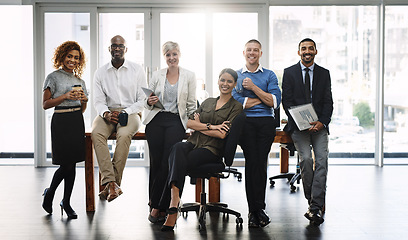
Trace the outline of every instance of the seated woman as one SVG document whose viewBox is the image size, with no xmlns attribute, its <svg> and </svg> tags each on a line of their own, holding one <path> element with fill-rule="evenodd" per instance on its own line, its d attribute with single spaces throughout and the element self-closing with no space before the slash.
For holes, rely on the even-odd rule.
<svg viewBox="0 0 408 240">
<path fill-rule="evenodd" d="M 216 98 L 210 98 L 206 99 L 190 118 L 187 123 L 187 127 L 194 130 L 193 134 L 188 138 L 187 142 L 180 142 L 175 144 L 172 148 L 169 157 L 169 173 L 167 179 L 166 187 L 163 193 L 165 197 L 170 190 L 171 199 L 167 218 L 161 229 L 163 231 L 172 231 L 176 223 L 179 204 L 184 185 L 185 179 L 189 169 L 199 169 L 202 164 L 215 163 L 222 161 L 220 156 L 224 143 L 224 139 L 228 134 L 231 123 L 237 115 L 243 111 L 242 105 L 232 97 L 231 93 L 236 84 L 238 76 L 235 70 L 227 68 L 221 71 L 218 82 L 220 96 Z"/>
</svg>

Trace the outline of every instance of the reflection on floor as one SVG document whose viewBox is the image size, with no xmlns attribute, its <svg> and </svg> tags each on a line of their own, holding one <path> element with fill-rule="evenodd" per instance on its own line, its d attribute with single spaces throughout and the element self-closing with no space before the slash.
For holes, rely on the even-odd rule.
<svg viewBox="0 0 408 240">
<path fill-rule="evenodd" d="M 247 229 L 247 209 L 244 180 L 239 182 L 233 177 L 222 181 L 221 200 L 229 204 L 230 208 L 241 212 L 244 220 L 242 229 L 236 228 L 235 217 L 224 220 L 222 215 L 215 214 L 207 215 L 207 230 L 204 234 L 198 231 L 197 216 L 191 212 L 187 218 L 179 217 L 174 233 L 160 233 L 160 225 L 154 225 L 147 221 L 148 208 L 147 187 L 148 169 L 140 167 L 126 167 L 122 187 L 124 194 L 110 203 L 97 199 L 95 213 L 85 213 L 84 182 L 84 169 L 79 167 L 77 171 L 77 178 L 73 196 L 72 205 L 80 217 L 76 220 L 67 221 L 66 215 L 61 217 L 58 203 L 62 196 L 62 186 L 58 189 L 54 203 L 54 214 L 49 217 L 41 207 L 42 191 L 49 183 L 56 168 L 35 168 L 31 166 L 1 166 L 2 192 L 0 199 L 0 213 L 1 239 L 113 239 L 258 239 L 371 239 L 405 239 L 408 233 L 407 220 L 408 206 L 405 202 L 408 197 L 408 191 L 404 177 L 408 171 L 408 166 L 386 166 L 382 168 L 371 166 L 363 166 L 331 165 L 329 169 L 325 222 L 318 228 L 310 226 L 303 215 L 307 208 L 301 186 L 296 193 L 291 193 L 285 179 L 277 180 L 274 188 L 267 188 L 267 211 L 272 220 L 271 224 L 262 229 Z M 194 188 L 187 179 L 183 202 L 190 202 L 194 200 Z M 269 166 L 269 176 L 275 175 L 279 171 L 277 166 Z"/>
</svg>

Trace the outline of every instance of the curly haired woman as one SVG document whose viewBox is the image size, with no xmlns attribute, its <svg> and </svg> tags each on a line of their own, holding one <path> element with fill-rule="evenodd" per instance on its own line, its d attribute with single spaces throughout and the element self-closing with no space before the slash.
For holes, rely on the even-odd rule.
<svg viewBox="0 0 408 240">
<path fill-rule="evenodd" d="M 83 116 L 82 114 L 87 107 L 88 95 L 84 81 L 80 78 L 85 68 L 85 53 L 76 41 L 66 41 L 55 49 L 53 60 L 53 65 L 57 70 L 49 74 L 44 82 L 43 91 L 43 106 L 44 110 L 55 107 L 51 122 L 52 163 L 60 166 L 55 172 L 51 182 L 50 187 L 45 189 L 43 195 L 44 197 L 42 206 L 47 213 L 52 214 L 52 205 L 55 192 L 60 183 L 64 180 L 64 192 L 62 201 L 60 202 L 61 214 L 65 211 L 69 219 L 76 219 L 77 215 L 70 205 L 70 200 L 75 180 L 76 172 L 76 163 L 85 160 L 85 130 Z"/>
</svg>

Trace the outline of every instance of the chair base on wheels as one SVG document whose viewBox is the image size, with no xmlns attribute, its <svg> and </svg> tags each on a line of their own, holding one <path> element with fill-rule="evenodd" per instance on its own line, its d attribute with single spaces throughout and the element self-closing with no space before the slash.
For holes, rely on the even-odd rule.
<svg viewBox="0 0 408 240">
<path fill-rule="evenodd" d="M 269 178 L 270 183 L 271 187 L 273 187 L 275 183 L 274 179 L 282 179 L 286 178 L 288 182 L 292 180 L 292 178 L 297 174 L 293 173 L 282 173 L 284 174 L 277 175 Z"/>
<path fill-rule="evenodd" d="M 296 191 L 296 186 L 294 185 L 296 181 L 297 184 L 300 184 L 301 175 L 300 172 L 298 172 L 295 174 L 294 175 L 289 182 L 290 186 L 292 192 Z"/>
<path fill-rule="evenodd" d="M 224 213 L 223 219 L 228 219 L 228 214 L 231 214 L 236 216 L 236 224 L 242 226 L 243 220 L 240 213 L 237 212 L 228 208 L 227 209 L 227 204 L 221 203 L 208 203 L 204 205 L 202 205 L 198 203 L 195 204 L 183 204 L 181 211 L 183 215 L 183 217 L 187 217 L 189 211 L 195 211 L 199 213 L 198 219 L 199 223 L 199 227 L 198 225 L 200 231 L 205 231 L 206 229 L 206 213 L 209 212 L 215 212 Z"/>
<path fill-rule="evenodd" d="M 295 173 L 286 173 L 274 176 L 269 178 L 270 183 L 271 187 L 274 187 L 275 182 L 274 179 L 279 179 L 286 178 L 289 183 L 291 191 L 294 192 L 295 192 L 297 188 L 295 185 L 295 183 L 300 184 L 301 177 L 300 170 L 298 173 L 298 171 Z"/>
<path fill-rule="evenodd" d="M 200 231 L 206 231 L 206 212 L 215 212 L 224 213 L 223 219 L 228 219 L 228 215 L 231 214 L 236 216 L 236 225 L 242 227 L 243 220 L 240 213 L 231 209 L 229 209 L 227 204 L 223 203 L 206 203 L 205 180 L 205 178 L 201 179 L 202 184 L 200 198 L 201 203 L 186 203 L 182 205 L 180 210 L 183 215 L 183 217 L 187 217 L 189 211 L 194 211 L 199 214 L 198 218 L 199 226 L 198 226 Z"/>
<path fill-rule="evenodd" d="M 239 182 L 242 181 L 242 173 L 237 170 L 239 169 L 235 168 L 224 168 L 226 169 L 222 172 L 230 173 L 234 175 L 234 177 L 237 177 L 237 179 Z"/>
<path fill-rule="evenodd" d="M 295 192 L 297 188 L 294 184 L 296 184 L 294 183 L 300 184 L 301 176 L 299 165 L 299 158 L 298 156 L 298 161 L 296 167 L 296 173 L 286 173 L 274 176 L 269 178 L 270 183 L 271 187 L 274 187 L 275 182 L 274 179 L 277 179 L 286 178 L 290 185 L 290 188 L 292 192 Z"/>
</svg>

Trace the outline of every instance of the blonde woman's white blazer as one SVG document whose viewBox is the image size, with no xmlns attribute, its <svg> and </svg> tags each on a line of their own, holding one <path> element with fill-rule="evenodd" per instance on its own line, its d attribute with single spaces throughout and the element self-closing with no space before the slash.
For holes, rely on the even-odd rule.
<svg viewBox="0 0 408 240">
<path fill-rule="evenodd" d="M 179 115 L 182 123 L 185 129 L 187 128 L 188 115 L 192 114 L 196 109 L 197 104 L 196 91 L 196 78 L 194 73 L 190 71 L 183 68 L 179 67 L 179 78 L 178 83 L 177 102 Z M 149 83 L 149 89 L 151 89 L 163 104 L 164 87 L 166 79 L 167 68 L 154 72 L 152 77 Z M 143 124 L 147 125 L 161 109 L 147 104 L 147 97 L 144 102 L 145 107 L 148 111 L 144 120 Z"/>
</svg>

